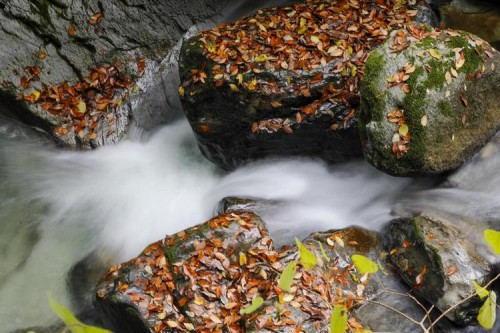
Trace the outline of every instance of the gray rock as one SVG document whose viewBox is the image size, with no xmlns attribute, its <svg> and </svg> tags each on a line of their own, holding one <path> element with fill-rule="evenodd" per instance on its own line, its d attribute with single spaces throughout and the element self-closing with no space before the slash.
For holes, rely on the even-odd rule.
<svg viewBox="0 0 500 333">
<path fill-rule="evenodd" d="M 361 149 L 356 127 L 356 110 L 359 104 L 358 83 L 363 73 L 367 50 L 383 41 L 386 37 L 367 24 L 354 27 L 358 22 L 328 21 L 336 15 L 332 11 L 323 21 L 320 15 L 315 16 L 317 21 L 301 27 L 298 13 L 305 13 L 303 18 L 319 11 L 324 2 L 315 0 L 289 7 L 262 9 L 255 15 L 239 20 L 233 25 L 221 25 L 208 32 L 196 35 L 183 43 L 180 56 L 181 98 L 184 110 L 197 138 L 200 149 L 207 158 L 224 169 L 232 169 L 248 161 L 270 156 L 318 156 L 328 161 L 337 161 L 360 155 Z M 380 7 L 373 1 L 363 1 L 355 11 L 360 15 L 368 15 L 373 8 L 384 21 L 388 30 L 394 28 L 392 16 L 405 15 L 406 7 L 397 9 Z M 262 47 L 261 54 L 246 54 L 248 60 L 238 48 L 240 43 L 231 31 L 243 31 Z M 222 33 L 230 33 L 219 40 L 233 40 L 219 51 L 232 56 L 215 61 L 215 50 L 220 45 L 214 42 L 213 51 L 209 39 Z M 284 10 L 290 13 L 290 26 L 284 27 L 284 22 L 266 27 L 257 21 L 269 22 L 268 17 L 282 15 Z M 311 38 L 325 35 L 324 49 L 319 51 Z M 431 11 L 420 10 L 418 19 L 430 22 Z M 345 54 L 333 56 L 339 49 L 331 41 L 341 44 L 348 41 L 343 47 L 348 50 Z M 283 53 L 282 46 L 291 51 L 300 50 L 303 54 L 290 55 Z M 272 44 L 266 39 L 275 35 L 280 38 Z M 264 30 L 263 36 L 254 36 L 255 32 Z M 356 52 L 349 51 L 350 46 L 356 48 Z M 308 61 L 299 59 L 305 54 Z M 198 79 L 203 74 L 206 78 Z"/>
<path fill-rule="evenodd" d="M 470 34 L 448 30 L 425 32 L 421 30 L 422 34 L 417 41 L 414 37 L 408 36 L 409 46 L 398 52 L 396 32 L 382 45 L 372 52 L 367 62 L 365 75 L 362 82 L 361 95 L 361 105 L 359 125 L 365 156 L 369 162 L 379 169 L 392 175 L 405 176 L 438 174 L 455 169 L 474 155 L 495 133 L 500 127 L 500 111 L 498 107 L 500 88 L 500 54 L 486 42 Z M 407 63 L 416 67 L 407 70 L 403 68 Z M 399 117 L 394 116 L 396 111 L 404 114 Z M 463 55 L 464 61 L 457 59 Z M 400 78 L 394 78 L 399 72 Z"/>
<path fill-rule="evenodd" d="M 385 245 L 392 253 L 389 258 L 397 271 L 418 297 L 434 305 L 442 312 L 454 307 L 446 316 L 451 320 L 463 326 L 474 324 L 480 307 L 483 303 L 477 296 L 457 306 L 462 300 L 475 292 L 473 281 L 477 281 L 481 285 L 486 284 L 492 276 L 491 265 L 494 261 L 494 256 L 488 253 L 485 247 L 484 241 L 478 241 L 480 236 L 470 232 L 471 230 L 456 221 L 452 223 L 443 219 L 421 216 L 413 218 L 394 220 L 387 228 L 385 232 Z"/>
<path fill-rule="evenodd" d="M 245 211 L 246 212 L 254 212 L 260 215 L 265 212 L 274 208 L 278 205 L 280 205 L 280 202 L 275 200 L 268 200 L 255 198 L 241 197 L 226 197 L 219 201 L 217 209 L 217 214 L 221 214 L 229 212 Z"/>
<path fill-rule="evenodd" d="M 15 0 L 0 2 L 0 44 L 5 46 L 0 51 L 0 103 L 7 106 L 1 110 L 49 133 L 61 144 L 75 148 L 86 149 L 116 142 L 124 135 L 132 116 L 142 128 L 152 128 L 172 117 L 170 106 L 175 104 L 175 99 L 167 91 L 171 81 L 166 74 L 172 71 L 167 55 L 183 34 L 192 26 L 218 14 L 227 1 L 201 0 L 190 3 L 189 10 L 182 2 L 150 0 L 146 2 L 134 0 L 128 1 L 68 1 Z M 42 108 L 44 87 L 42 83 L 49 85 L 60 85 L 66 81 L 70 87 L 84 81 L 98 66 L 115 66 L 120 73 L 114 76 L 115 81 L 128 80 L 130 85 L 111 89 L 114 105 L 105 107 L 105 112 L 97 111 L 96 100 L 104 91 L 88 89 L 81 95 L 77 94 L 77 101 L 71 101 L 72 109 L 79 100 L 83 100 L 87 108 L 84 115 L 71 116 L 67 105 L 57 114 L 50 113 Z M 34 104 L 25 100 L 15 100 L 20 95 L 29 97 L 34 88 L 43 94 Z M 41 71 L 38 75 L 24 72 L 25 68 L 36 66 Z M 23 89 L 21 82 L 23 76 L 31 80 L 28 89 Z M 144 59 L 144 74 L 141 69 L 140 59 Z M 64 101 L 70 101 L 67 94 Z"/>
</svg>

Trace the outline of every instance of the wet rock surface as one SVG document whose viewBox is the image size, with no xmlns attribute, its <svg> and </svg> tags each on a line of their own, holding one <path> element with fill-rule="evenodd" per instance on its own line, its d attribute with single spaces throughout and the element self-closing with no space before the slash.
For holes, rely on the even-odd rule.
<svg viewBox="0 0 500 333">
<path fill-rule="evenodd" d="M 486 249 L 483 243 L 477 241 L 478 237 L 465 228 L 465 224 L 455 223 L 442 219 L 420 216 L 410 219 L 401 219 L 393 221 L 387 228 L 385 241 L 386 247 L 391 253 L 389 258 L 397 271 L 409 285 L 417 296 L 436 306 L 439 310 L 444 311 L 454 307 L 447 315 L 449 319 L 464 326 L 474 324 L 480 307 L 483 303 L 477 296 L 462 304 L 456 306 L 459 302 L 475 292 L 473 280 L 484 286 L 493 276 L 491 265 L 494 261 L 494 257 Z"/>
<path fill-rule="evenodd" d="M 298 326 L 307 332 L 328 332 L 332 304 L 345 302 L 349 308 L 361 302 L 364 296 L 373 294 L 377 287 L 377 283 L 360 282 L 363 277 L 355 270 L 350 258 L 352 254 L 362 254 L 377 261 L 381 242 L 377 233 L 358 228 L 312 234 L 303 242 L 317 260 L 315 266 L 304 270 L 299 259 L 299 253 L 296 246 L 286 246 L 278 250 L 274 249 L 263 223 L 255 214 L 247 212 L 234 212 L 220 215 L 204 223 L 148 246 L 142 254 L 133 260 L 110 269 L 98 286 L 95 304 L 105 324 L 119 331 L 150 332 L 197 330 L 225 330 L 232 332 L 269 330 L 283 332 L 294 332 Z M 295 260 L 296 264 L 290 291 L 282 291 L 278 280 L 284 268 Z M 264 298 L 264 304 L 250 314 L 242 315 L 239 311 L 247 307 L 258 295 Z"/>
<path fill-rule="evenodd" d="M 169 99 L 164 88 L 170 83 L 163 75 L 169 69 L 165 57 L 183 34 L 195 24 L 217 14 L 227 1 L 203 0 L 192 2 L 188 10 L 178 1 L 149 1 L 145 3 L 136 1 L 53 1 L 17 0 L 0 3 L 0 44 L 5 45 L 0 51 L 0 103 L 8 107 L 10 116 L 14 116 L 49 133 L 60 143 L 67 146 L 86 149 L 118 141 L 124 134 L 132 116 L 142 128 L 155 127 L 173 115 L 168 114 Z"/>
<path fill-rule="evenodd" d="M 358 83 L 364 72 L 364 62 L 370 49 L 384 40 L 390 30 L 399 28 L 416 19 L 428 22 L 432 21 L 432 11 L 409 10 L 390 1 L 387 6 L 380 6 L 373 1 L 353 2 L 344 1 L 336 2 L 310 0 L 305 3 L 281 8 L 262 9 L 255 15 L 244 18 L 232 24 L 225 24 L 197 35 L 183 43 L 180 56 L 181 98 L 184 110 L 196 135 L 202 153 L 210 160 L 224 169 L 232 169 L 247 161 L 270 156 L 318 156 L 328 161 L 337 161 L 361 154 L 356 126 L 359 91 Z M 364 17 L 360 25 L 355 17 Z"/>
<path fill-rule="evenodd" d="M 470 34 L 449 30 L 439 31 L 416 27 L 410 30 L 394 32 L 388 41 L 372 52 L 367 62 L 367 69 L 362 82 L 360 128 L 365 156 L 369 162 L 379 169 L 392 175 L 407 176 L 438 174 L 455 169 L 470 158 L 495 134 L 499 127 L 498 90 L 500 80 L 499 53 L 486 42 Z"/>
</svg>

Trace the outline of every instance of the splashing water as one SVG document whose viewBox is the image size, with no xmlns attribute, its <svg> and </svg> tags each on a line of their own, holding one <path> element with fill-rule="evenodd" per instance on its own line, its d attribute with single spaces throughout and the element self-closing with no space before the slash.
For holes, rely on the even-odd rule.
<svg viewBox="0 0 500 333">
<path fill-rule="evenodd" d="M 63 287 L 67 272 L 73 264 L 95 250 L 117 262 L 126 260 L 136 255 L 148 244 L 170 234 L 204 221 L 213 215 L 218 201 L 226 196 L 248 196 L 279 201 L 281 205 L 262 214 L 272 234 L 281 242 L 315 231 L 343 227 L 354 224 L 375 228 L 390 219 L 390 207 L 397 194 L 409 186 L 410 180 L 390 177 L 379 172 L 362 162 L 340 165 L 330 168 L 318 161 L 306 160 L 288 160 L 263 162 L 247 166 L 229 174 L 223 174 L 201 156 L 186 120 L 165 127 L 145 142 L 131 141 L 89 152 L 63 152 L 33 144 L 19 137 L 0 134 L 2 187 L 8 190 L 0 207 L 2 235 L 9 229 L 11 234 L 32 232 L 34 236 L 18 239 L 2 238 L 2 248 L 9 249 L 8 255 L 19 251 L 17 262 L 5 266 L 0 272 L 0 323 L 9 329 L 40 324 L 40 318 L 52 316 L 48 307 L 36 306 L 46 304 L 45 290 L 53 290 L 60 298 L 70 297 Z"/>
</svg>

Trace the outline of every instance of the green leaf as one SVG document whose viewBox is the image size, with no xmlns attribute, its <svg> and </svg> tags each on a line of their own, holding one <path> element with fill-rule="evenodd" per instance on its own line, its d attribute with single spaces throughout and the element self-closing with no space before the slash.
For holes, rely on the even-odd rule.
<svg viewBox="0 0 500 333">
<path fill-rule="evenodd" d="M 321 242 L 318 241 L 319 246 L 323 257 L 324 257 L 327 262 L 330 262 L 330 259 L 327 254 Z"/>
<path fill-rule="evenodd" d="M 483 328 L 490 329 L 493 327 L 496 319 L 496 296 L 495 292 L 491 291 L 488 297 L 480 309 L 478 314 L 477 319 L 479 323 Z"/>
<path fill-rule="evenodd" d="M 336 305 L 333 310 L 330 319 L 330 333 L 345 333 L 347 326 L 347 311 L 345 307 L 346 306 L 340 306 Z"/>
<path fill-rule="evenodd" d="M 484 231 L 484 237 L 486 241 L 491 247 L 496 254 L 500 254 L 500 232 L 494 230 L 488 229 Z"/>
<path fill-rule="evenodd" d="M 252 304 L 245 308 L 240 310 L 240 314 L 243 315 L 252 313 L 258 309 L 263 303 L 264 301 L 262 297 L 258 296 L 252 300 Z"/>
<path fill-rule="evenodd" d="M 482 299 L 488 296 L 489 294 L 488 290 L 486 288 L 482 287 L 475 281 L 473 281 L 473 284 L 475 288 L 477 295 Z"/>
<path fill-rule="evenodd" d="M 80 101 L 77 105 L 78 113 L 80 114 L 84 114 L 86 111 L 86 103 L 84 101 Z"/>
<path fill-rule="evenodd" d="M 406 136 L 408 133 L 409 129 L 407 125 L 406 124 L 402 124 L 399 128 L 399 134 L 403 136 Z"/>
<path fill-rule="evenodd" d="M 352 261 L 355 266 L 360 273 L 363 274 L 368 274 L 375 273 L 378 271 L 378 267 L 377 263 L 374 262 L 368 258 L 362 255 L 361 255 L 356 254 L 351 256 Z"/>
<path fill-rule="evenodd" d="M 71 331 L 73 333 L 113 333 L 107 330 L 96 327 L 86 325 L 79 321 L 69 309 L 60 304 L 52 297 L 51 293 L 48 293 L 49 303 L 53 310 Z"/>
<path fill-rule="evenodd" d="M 317 260 L 314 254 L 307 249 L 301 241 L 297 238 L 295 238 L 296 243 L 299 251 L 300 259 L 302 266 L 307 270 L 308 270 L 316 266 L 317 262 Z"/>
<path fill-rule="evenodd" d="M 261 63 L 259 62 L 264 62 L 268 60 L 268 58 L 265 54 L 261 54 L 261 55 L 256 56 L 254 60 L 256 62 Z"/>
<path fill-rule="evenodd" d="M 280 288 L 284 291 L 289 292 L 292 284 L 295 273 L 296 261 L 291 261 L 285 268 L 281 274 L 279 280 L 279 284 Z"/>
<path fill-rule="evenodd" d="M 440 60 L 442 57 L 442 55 L 439 50 L 435 49 L 430 49 L 428 50 L 430 55 L 434 58 L 438 60 Z"/>
</svg>

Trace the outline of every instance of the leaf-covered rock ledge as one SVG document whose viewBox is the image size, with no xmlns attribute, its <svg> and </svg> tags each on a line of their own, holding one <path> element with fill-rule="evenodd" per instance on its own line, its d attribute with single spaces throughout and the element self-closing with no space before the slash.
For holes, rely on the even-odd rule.
<svg viewBox="0 0 500 333">
<path fill-rule="evenodd" d="M 356 306 L 365 302 L 365 296 L 374 292 L 378 285 L 375 279 L 369 278 L 369 274 L 378 271 L 378 265 L 368 259 L 377 260 L 380 250 L 381 240 L 376 233 L 358 228 L 350 228 L 343 231 L 316 233 L 294 246 L 286 246 L 278 250 L 274 248 L 265 226 L 258 216 L 249 212 L 233 212 L 220 215 L 204 223 L 166 238 L 149 246 L 136 258 L 128 262 L 111 268 L 97 287 L 96 306 L 105 323 L 119 332 L 255 332 L 259 331 L 294 332 L 299 328 L 306 332 L 329 332 L 331 319 L 334 307 L 342 305 L 344 313 Z M 349 320 L 349 326 L 356 328 L 363 326 L 352 316 Z M 362 262 L 355 264 L 350 257 L 356 253 Z"/>
<path fill-rule="evenodd" d="M 329 161 L 335 161 L 362 154 L 356 127 L 356 111 L 359 104 L 359 83 L 364 71 L 364 63 L 371 49 L 384 41 L 392 30 L 402 28 L 415 21 L 432 23 L 432 12 L 426 7 L 410 7 L 402 0 L 333 1 L 310 0 L 289 7 L 268 8 L 230 24 L 223 24 L 199 34 L 184 42 L 180 57 L 180 73 L 182 85 L 179 90 L 185 111 L 204 155 L 222 168 L 231 169 L 246 161 L 267 156 L 292 155 L 308 155 L 319 156 Z"/>
<path fill-rule="evenodd" d="M 169 98 L 166 93 L 162 75 L 167 70 L 163 60 L 182 35 L 193 25 L 217 14 L 227 1 L 207 0 L 190 1 L 189 10 L 180 1 L 137 1 L 59 0 L 55 1 L 33 0 L 14 0 L 0 2 L 0 99 L 0 112 L 14 116 L 50 134 L 60 143 L 70 147 L 86 149 L 118 141 L 123 136 L 132 115 L 140 126 L 147 128 L 156 126 L 168 117 Z"/>
</svg>

